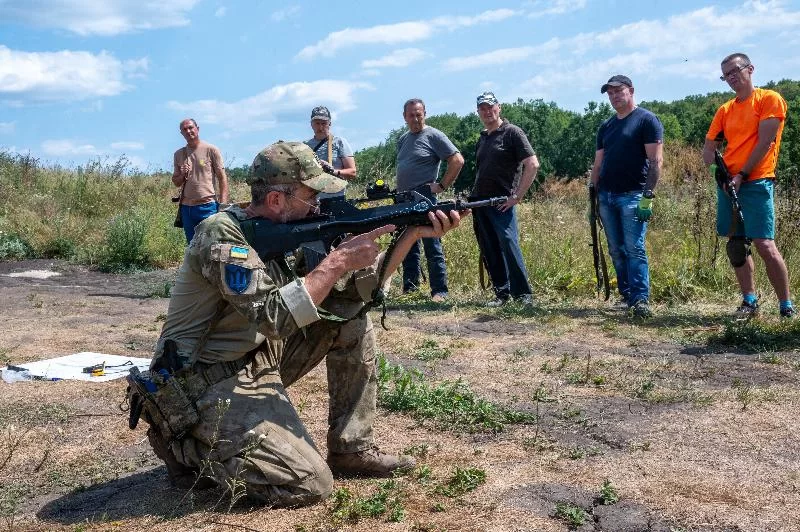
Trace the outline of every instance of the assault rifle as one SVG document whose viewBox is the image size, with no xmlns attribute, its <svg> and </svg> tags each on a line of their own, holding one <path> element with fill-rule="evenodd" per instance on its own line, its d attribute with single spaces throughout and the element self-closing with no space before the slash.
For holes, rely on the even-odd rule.
<svg viewBox="0 0 800 532">
<path fill-rule="evenodd" d="M 589 218 L 592 240 L 591 244 L 593 255 L 593 262 L 596 278 L 596 286 L 598 297 L 602 289 L 604 292 L 604 301 L 610 299 L 610 285 L 606 260 L 602 245 L 600 234 L 603 230 L 602 223 L 599 214 L 599 208 L 596 188 L 593 183 L 589 183 L 589 193 L 590 213 Z"/>
<path fill-rule="evenodd" d="M 303 249 L 308 270 L 313 269 L 327 254 L 333 245 L 349 234 L 363 234 L 388 224 L 393 224 L 400 230 L 409 226 L 431 225 L 427 213 L 439 210 L 448 213 L 453 210 L 460 211 L 476 208 L 499 205 L 507 201 L 508 197 L 496 197 L 471 201 L 463 198 L 435 203 L 416 191 L 401 193 L 391 190 L 380 181 L 367 188 L 367 198 L 351 200 L 340 198 L 331 198 L 321 201 L 321 214 L 285 223 L 276 223 L 263 218 L 246 219 L 241 224 L 245 237 L 262 260 L 266 261 L 282 257 L 296 249 Z M 390 199 L 391 204 L 360 208 L 358 204 Z"/>
<path fill-rule="evenodd" d="M 715 150 L 714 158 L 715 162 L 715 168 L 714 175 L 718 186 L 722 191 L 727 193 L 731 201 L 734 218 L 734 222 L 730 230 L 732 235 L 736 230 L 736 223 L 740 224 L 743 229 L 744 225 L 744 219 L 741 208 L 737 191 L 733 183 L 733 178 L 728 169 L 719 150 Z"/>
</svg>

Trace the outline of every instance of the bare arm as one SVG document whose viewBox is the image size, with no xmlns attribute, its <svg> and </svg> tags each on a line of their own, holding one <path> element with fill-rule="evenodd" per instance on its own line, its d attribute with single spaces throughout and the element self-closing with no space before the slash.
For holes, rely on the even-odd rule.
<svg viewBox="0 0 800 532">
<path fill-rule="evenodd" d="M 656 143 L 645 144 L 645 151 L 650 164 L 646 178 L 644 190 L 654 191 L 661 174 L 663 163 L 663 143 L 660 142 Z"/>
<path fill-rule="evenodd" d="M 721 143 L 714 140 L 710 140 L 706 138 L 705 140 L 702 154 L 703 160 L 706 165 L 712 165 L 715 161 L 715 150 L 719 149 Z"/>
<path fill-rule="evenodd" d="M 540 164 L 535 154 L 528 157 L 522 161 L 523 171 L 516 189 L 513 192 L 518 198 L 511 197 L 503 204 L 498 207 L 499 210 L 506 211 L 520 202 L 532 184 L 540 167 Z"/>
<path fill-rule="evenodd" d="M 355 158 L 352 156 L 348 157 L 339 157 L 342 164 L 342 168 L 338 172 L 338 177 L 348 180 L 352 180 L 356 178 L 357 172 Z"/>
<path fill-rule="evenodd" d="M 767 118 L 759 122 L 758 133 L 758 139 L 756 144 L 741 170 L 749 174 L 761 161 L 767 153 L 771 144 L 775 140 L 781 121 L 779 118 Z"/>
<path fill-rule="evenodd" d="M 431 183 L 431 191 L 434 193 L 440 193 L 449 188 L 456 179 L 464 165 L 464 158 L 460 152 L 456 152 L 446 159 L 447 168 L 440 182 Z"/>
<path fill-rule="evenodd" d="M 600 176 L 600 168 L 601 170 L 604 154 L 604 149 L 600 149 L 596 151 L 594 160 L 593 165 L 591 171 L 590 180 L 591 184 L 596 186 L 599 182 Z"/>
<path fill-rule="evenodd" d="M 177 162 L 178 161 L 174 161 L 174 169 L 172 179 L 173 184 L 177 187 L 181 187 L 186 181 L 191 166 L 188 160 L 178 167 Z"/>
<path fill-rule="evenodd" d="M 217 173 L 218 185 L 218 199 L 219 203 L 228 203 L 229 196 L 228 179 L 224 168 L 220 168 Z"/>
</svg>

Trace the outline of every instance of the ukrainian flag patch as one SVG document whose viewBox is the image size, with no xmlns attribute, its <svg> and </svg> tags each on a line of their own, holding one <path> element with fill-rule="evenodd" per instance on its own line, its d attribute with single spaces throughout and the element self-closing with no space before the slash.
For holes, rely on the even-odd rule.
<svg viewBox="0 0 800 532">
<path fill-rule="evenodd" d="M 230 257 L 238 259 L 247 259 L 249 252 L 249 248 L 245 247 L 232 246 L 230 249 Z"/>
</svg>

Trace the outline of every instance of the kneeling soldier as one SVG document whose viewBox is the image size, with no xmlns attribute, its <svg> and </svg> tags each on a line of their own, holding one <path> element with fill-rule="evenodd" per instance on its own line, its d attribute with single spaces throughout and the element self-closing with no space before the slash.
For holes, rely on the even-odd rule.
<svg viewBox="0 0 800 532">
<path fill-rule="evenodd" d="M 297 506 L 311 504 L 327 497 L 332 490 L 332 474 L 389 477 L 395 470 L 414 466 L 412 458 L 379 452 L 372 437 L 376 409 L 375 337 L 369 316 L 361 310 L 370 299 L 384 255 L 375 240 L 396 228 L 389 225 L 344 241 L 309 272 L 304 271 L 302 253 L 263 262 L 248 243 L 240 222 L 257 216 L 279 224 L 309 216 L 317 211 L 317 193 L 338 193 L 346 182 L 324 173 L 313 151 L 302 143 L 277 142 L 257 154 L 248 178 L 253 201 L 245 208 L 233 207 L 201 222 L 187 251 L 173 290 L 166 319 L 150 372 L 129 379 L 140 393 L 132 396 L 132 413 L 140 403 L 143 417 L 150 425 L 148 436 L 157 455 L 166 462 L 170 478 L 177 486 L 190 487 L 200 475 L 222 485 L 234 478 L 244 482 L 248 495 L 273 506 Z M 329 394 L 328 460 L 323 459 L 284 390 L 325 359 Z M 409 228 L 401 238 L 385 271 L 390 275 L 416 239 L 439 237 L 459 224 L 460 214 L 430 213 L 431 226 Z"/>
</svg>

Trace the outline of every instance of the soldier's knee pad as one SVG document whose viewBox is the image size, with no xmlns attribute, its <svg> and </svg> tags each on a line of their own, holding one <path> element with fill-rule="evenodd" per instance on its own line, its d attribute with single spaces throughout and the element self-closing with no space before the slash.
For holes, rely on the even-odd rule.
<svg viewBox="0 0 800 532">
<path fill-rule="evenodd" d="M 747 257 L 751 255 L 751 241 L 749 238 L 741 237 L 729 237 L 726 247 L 726 251 L 731 265 L 735 268 L 741 267 L 746 263 Z"/>
</svg>

